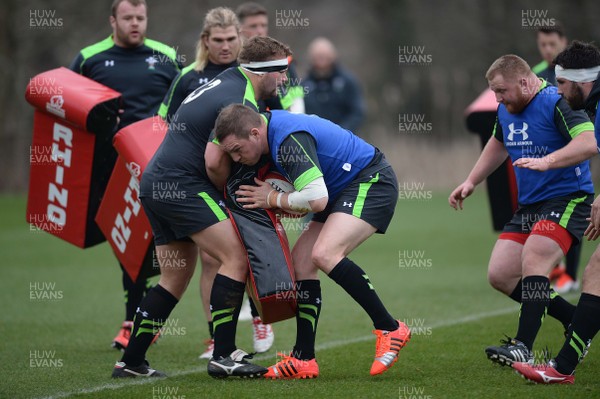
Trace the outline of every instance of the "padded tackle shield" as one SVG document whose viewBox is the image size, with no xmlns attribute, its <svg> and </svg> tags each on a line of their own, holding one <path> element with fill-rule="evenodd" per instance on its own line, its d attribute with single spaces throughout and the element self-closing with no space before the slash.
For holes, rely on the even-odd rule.
<svg viewBox="0 0 600 399">
<path fill-rule="evenodd" d="M 94 219 L 117 155 L 111 144 L 116 124 L 120 100 L 120 93 L 65 68 L 58 68 L 40 74 L 31 79 L 25 93 L 26 100 L 35 108 L 32 144 L 30 151 L 30 175 L 26 218 L 30 224 L 81 248 L 86 248 L 104 241 L 104 237 L 96 224 Z"/>
<path fill-rule="evenodd" d="M 115 135 L 113 144 L 119 155 L 96 218 L 97 223 L 107 239 L 117 257 L 133 281 L 136 281 L 139 276 L 147 277 L 160 273 L 154 249 L 152 229 L 139 199 L 139 182 L 142 174 L 148 163 L 160 145 L 167 132 L 167 125 L 162 118 L 155 116 L 134 123 L 122 129 Z"/>
<path fill-rule="evenodd" d="M 262 209 L 254 210 L 243 209 L 236 200 L 235 190 L 242 184 L 255 185 L 253 178 L 258 174 L 258 178 L 262 179 L 271 166 L 269 162 L 260 168 L 240 165 L 232 174 L 227 184 L 227 205 L 230 218 L 247 252 L 248 263 L 250 271 L 246 288 L 249 296 L 254 302 L 263 322 L 268 324 L 294 317 L 296 312 L 296 298 L 297 294 L 292 260 L 286 233 L 280 221 L 274 212 Z"/>
</svg>

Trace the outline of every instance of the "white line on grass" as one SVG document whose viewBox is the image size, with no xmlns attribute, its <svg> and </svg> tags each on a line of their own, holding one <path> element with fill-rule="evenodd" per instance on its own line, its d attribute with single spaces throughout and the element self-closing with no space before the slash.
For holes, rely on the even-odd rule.
<svg viewBox="0 0 600 399">
<path fill-rule="evenodd" d="M 60 392 L 43 399 L 53 399 L 66 398 L 74 395 L 95 393 L 107 390 L 115 390 L 131 386 L 142 385 L 157 381 L 157 379 L 149 378 L 128 379 L 126 382 L 103 384 L 95 387 L 76 390 L 68 392 Z M 463 324 L 483 319 L 508 314 L 516 311 L 517 305 L 510 307 L 471 315 L 439 322 L 426 327 L 435 328 L 446 327 Z M 327 350 L 355 343 L 367 341 L 373 339 L 373 335 L 369 335 L 347 339 L 330 341 L 316 346 L 316 350 Z M 206 365 L 203 366 L 174 372 L 167 375 L 170 377 L 176 377 L 199 373 L 206 372 Z M 274 354 L 255 356 L 254 360 L 262 360 L 270 358 Z"/>
</svg>

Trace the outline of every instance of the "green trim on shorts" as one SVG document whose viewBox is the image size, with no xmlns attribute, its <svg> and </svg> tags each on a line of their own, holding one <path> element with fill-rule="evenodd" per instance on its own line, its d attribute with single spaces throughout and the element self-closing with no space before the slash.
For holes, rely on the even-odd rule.
<svg viewBox="0 0 600 399">
<path fill-rule="evenodd" d="M 580 203 L 586 200 L 587 196 L 582 197 L 574 199 L 569 202 L 559 222 L 559 225 L 566 229 L 570 219 L 575 207 Z"/>
<path fill-rule="evenodd" d="M 353 210 L 352 215 L 360 219 L 364 206 L 368 192 L 371 187 L 373 183 L 379 182 L 379 173 L 377 173 L 375 177 L 368 182 L 364 182 L 359 184 L 359 188 L 358 193 Z"/>
<path fill-rule="evenodd" d="M 206 202 L 209 207 L 213 212 L 219 221 L 222 221 L 227 219 L 228 218 L 224 211 L 221 208 L 206 192 L 201 192 L 197 194 Z"/>
</svg>

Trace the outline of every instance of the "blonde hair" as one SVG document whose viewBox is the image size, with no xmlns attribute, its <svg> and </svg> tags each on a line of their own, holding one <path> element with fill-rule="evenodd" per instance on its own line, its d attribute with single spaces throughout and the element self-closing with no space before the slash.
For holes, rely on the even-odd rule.
<svg viewBox="0 0 600 399">
<path fill-rule="evenodd" d="M 205 17 L 202 31 L 196 46 L 196 64 L 194 70 L 202 72 L 208 63 L 208 49 L 203 39 L 210 37 L 210 30 L 215 27 L 226 28 L 232 26 L 234 26 L 241 42 L 240 31 L 240 26 L 239 21 L 235 13 L 230 9 L 226 7 L 218 7 L 208 11 Z"/>
<path fill-rule="evenodd" d="M 523 77 L 527 77 L 531 72 L 532 74 L 530 67 L 527 62 L 517 55 L 511 54 L 501 56 L 501 57 L 494 61 L 487 71 L 485 76 L 487 80 L 491 80 L 498 74 L 508 79 L 513 79 Z"/>
</svg>

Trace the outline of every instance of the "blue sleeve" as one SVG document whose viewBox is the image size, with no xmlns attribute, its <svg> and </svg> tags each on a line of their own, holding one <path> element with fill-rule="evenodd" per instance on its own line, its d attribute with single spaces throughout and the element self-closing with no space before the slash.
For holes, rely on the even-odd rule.
<svg viewBox="0 0 600 399">
<path fill-rule="evenodd" d="M 290 182 L 292 182 L 296 190 L 301 190 L 309 183 L 319 177 L 323 176 L 318 158 L 315 139 L 309 133 L 300 131 L 292 133 L 283 141 L 278 150 L 276 157 L 277 162 L 286 173 Z"/>
</svg>

